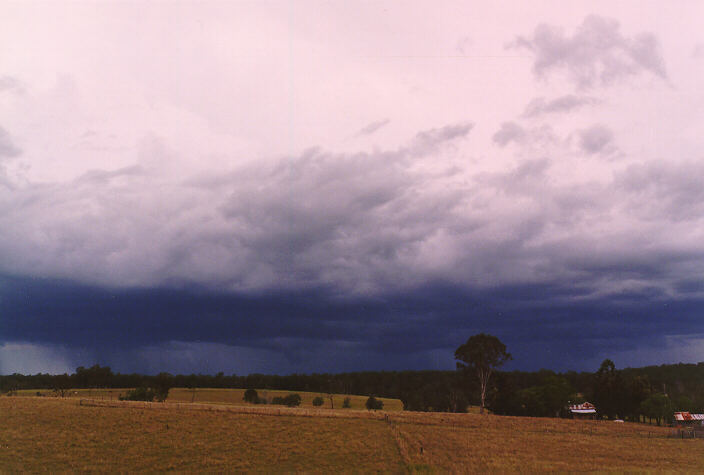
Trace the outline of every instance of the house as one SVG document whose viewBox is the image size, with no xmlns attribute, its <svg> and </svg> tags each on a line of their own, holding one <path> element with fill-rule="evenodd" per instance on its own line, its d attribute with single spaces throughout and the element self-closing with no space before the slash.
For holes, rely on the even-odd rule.
<svg viewBox="0 0 704 475">
<path fill-rule="evenodd" d="M 692 413 L 681 411 L 683 412 L 674 412 L 674 419 L 675 425 L 701 428 L 704 424 L 704 414 L 690 414 Z"/>
<path fill-rule="evenodd" d="M 585 402 L 581 404 L 571 405 L 567 408 L 569 409 L 571 418 L 576 419 L 596 419 L 597 415 L 597 411 L 595 406 L 589 402 Z"/>
</svg>

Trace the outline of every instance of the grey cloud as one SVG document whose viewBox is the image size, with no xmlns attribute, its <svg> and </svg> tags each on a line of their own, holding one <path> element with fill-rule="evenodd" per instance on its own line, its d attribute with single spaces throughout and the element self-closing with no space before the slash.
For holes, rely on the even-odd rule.
<svg viewBox="0 0 704 475">
<path fill-rule="evenodd" d="M 691 56 L 696 59 L 700 59 L 704 58 L 704 43 L 698 43 L 693 47 Z"/>
<path fill-rule="evenodd" d="M 492 137 L 493 141 L 503 147 L 507 145 L 511 142 L 520 142 L 526 137 L 526 132 L 524 128 L 515 122 L 504 122 L 499 130 Z"/>
<path fill-rule="evenodd" d="M 483 174 L 476 177 L 486 184 L 490 184 L 508 194 L 528 195 L 532 192 L 540 193 L 545 184 L 547 173 L 551 165 L 551 161 L 546 158 L 540 159 L 526 160 L 522 161 L 514 168 L 506 172 L 492 173 Z"/>
<path fill-rule="evenodd" d="M 272 290 L 329 289 L 341 295 L 383 293 L 439 281 L 467 287 L 569 281 L 591 293 L 648 285 L 667 288 L 669 279 L 685 280 L 698 277 L 682 260 L 652 260 L 652 268 L 663 268 L 663 272 L 637 283 L 608 266 L 627 248 L 647 260 L 669 246 L 667 236 L 652 236 L 651 225 L 677 216 L 689 220 L 677 235 L 695 234 L 703 212 L 696 203 L 704 203 L 696 177 L 704 176 L 700 169 L 664 163 L 662 171 L 641 165 L 611 182 L 577 178 L 567 183 L 557 178 L 564 170 L 563 148 L 531 148 L 512 165 L 491 174 L 474 169 L 471 162 L 453 174 L 444 172 L 459 163 L 449 149 L 471 132 L 472 125 L 466 123 L 423 131 L 395 150 L 338 154 L 317 148 L 276 161 L 255 162 L 225 174 L 213 174 L 174 180 L 142 165 L 111 171 L 92 171 L 69 183 L 35 184 L 0 190 L 0 272 L 67 278 L 117 287 L 203 287 L 250 293 Z M 549 135 L 549 131 L 527 129 L 526 144 Z M 605 265 L 591 269 L 573 259 L 576 254 Z M 143 154 L 174 154 L 168 147 L 146 147 Z M 607 147 L 595 136 L 585 140 L 594 151 Z M 634 220 L 624 230 L 620 218 Z M 679 214 L 661 215 L 679 206 Z M 649 243 L 637 240 L 647 234 Z"/>
<path fill-rule="evenodd" d="M 23 94 L 25 91 L 24 85 L 17 79 L 13 77 L 9 76 L 0 76 L 0 92 L 4 91 L 8 91 L 13 92 L 17 94 Z"/>
<path fill-rule="evenodd" d="M 570 94 L 551 100 L 547 100 L 541 97 L 533 99 L 526 107 L 522 115 L 524 117 L 532 118 L 541 115 L 555 113 L 566 113 L 583 107 L 587 105 L 597 104 L 599 101 L 594 98 L 586 96 L 579 96 Z"/>
<path fill-rule="evenodd" d="M 529 49 L 535 56 L 533 71 L 540 78 L 556 70 L 564 70 L 579 89 L 583 89 L 601 85 L 608 85 L 616 81 L 645 72 L 648 72 L 662 79 L 667 79 L 665 64 L 660 52 L 658 42 L 652 33 L 642 33 L 632 37 L 623 36 L 620 31 L 620 24 L 615 20 L 593 15 L 587 17 L 572 36 L 566 35 L 561 29 L 545 24 L 538 25 L 531 37 L 518 37 L 512 46 Z"/>
<path fill-rule="evenodd" d="M 614 151 L 614 147 L 613 143 L 614 139 L 614 134 L 609 128 L 600 124 L 598 124 L 586 129 L 579 131 L 579 146 L 586 154 L 597 154 L 610 153 Z"/>
<path fill-rule="evenodd" d="M 0 127 L 0 160 L 5 157 L 9 158 L 14 157 L 20 155 L 21 151 L 18 147 L 15 146 L 11 139 L 9 134 L 4 128 Z"/>
<path fill-rule="evenodd" d="M 684 161 L 669 162 L 663 161 L 653 163 L 639 163 L 633 164 L 615 176 L 615 185 L 627 192 L 629 210 L 634 214 L 652 219 L 686 222 L 697 222 L 704 214 L 704 165 L 699 161 Z"/>
<path fill-rule="evenodd" d="M 422 154 L 431 152 L 445 143 L 467 136 L 473 128 L 474 124 L 470 122 L 455 124 L 428 130 L 417 133 L 412 143 L 407 149 L 410 154 Z"/>
<path fill-rule="evenodd" d="M 364 136 L 371 135 L 390 123 L 390 119 L 385 119 L 373 122 L 368 124 L 357 132 L 357 136 Z"/>
<path fill-rule="evenodd" d="M 518 146 L 516 150 L 519 155 L 523 158 L 533 159 L 537 156 L 542 156 L 554 149 L 554 147 L 559 145 L 562 141 L 554 132 L 551 126 L 545 124 L 537 127 L 526 127 L 516 122 L 511 121 L 502 123 L 499 129 L 492 137 L 493 142 L 502 148 L 512 143 Z"/>
<path fill-rule="evenodd" d="M 430 156 L 435 165 L 444 146 L 469 134 L 472 124 L 464 123 L 420 132 L 406 145 L 396 150 L 367 153 L 336 154 L 316 149 L 272 163 L 257 163 L 221 176 L 202 176 L 178 183 L 161 176 L 158 166 L 136 166 L 110 171 L 94 170 L 66 184 L 33 185 L 0 195 L 0 259 L 4 271 L 74 277 L 80 280 L 122 286 L 178 285 L 188 282 L 233 289 L 300 288 L 328 285 L 355 291 L 369 290 L 388 284 L 406 285 L 397 276 L 405 258 L 418 252 L 417 248 L 449 217 L 463 196 L 455 187 L 440 184 L 452 178 L 444 174 L 429 178 L 413 167 Z M 140 162 L 159 164 L 172 152 L 161 147 L 142 147 Z M 417 276 L 407 273 L 408 282 Z"/>
<path fill-rule="evenodd" d="M 468 36 L 464 36 L 457 41 L 455 48 L 455 52 L 463 56 L 467 55 L 472 45 L 472 39 Z"/>
<path fill-rule="evenodd" d="M 130 177 L 142 175 L 146 172 L 143 167 L 138 165 L 130 166 L 115 170 L 89 170 L 75 180 L 76 184 L 83 184 L 87 183 L 98 184 L 105 184 L 116 178 L 125 177 Z"/>
</svg>

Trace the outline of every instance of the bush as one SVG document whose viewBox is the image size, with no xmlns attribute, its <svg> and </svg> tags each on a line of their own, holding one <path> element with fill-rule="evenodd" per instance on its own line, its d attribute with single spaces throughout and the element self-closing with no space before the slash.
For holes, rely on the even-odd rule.
<svg viewBox="0 0 704 475">
<path fill-rule="evenodd" d="M 118 400 L 137 401 L 146 401 L 153 402 L 156 396 L 156 393 L 153 389 L 145 387 L 140 387 L 133 390 L 128 391 L 125 396 L 120 395 Z"/>
<path fill-rule="evenodd" d="M 365 404 L 365 405 L 368 410 L 379 410 L 383 409 L 383 401 L 377 399 L 373 396 L 370 396 L 367 400 Z"/>
<path fill-rule="evenodd" d="M 314 406 L 318 407 L 323 405 L 324 404 L 324 400 L 322 397 L 318 396 L 314 398 L 312 402 L 313 406 Z"/>
<path fill-rule="evenodd" d="M 244 394 L 243 400 L 250 403 L 256 404 L 260 402 L 258 394 L 256 390 L 254 389 L 247 389 Z"/>
<path fill-rule="evenodd" d="M 295 407 L 300 406 L 301 402 L 301 398 L 299 394 L 293 393 L 284 397 L 278 396 L 274 397 L 271 402 L 272 404 L 285 405 L 289 407 Z"/>
<path fill-rule="evenodd" d="M 160 402 L 163 402 L 167 399 L 169 391 L 172 385 L 173 378 L 170 374 L 166 373 L 159 373 L 154 380 L 153 384 L 154 384 L 153 390 L 155 395 L 155 399 Z"/>
<path fill-rule="evenodd" d="M 164 387 L 154 388 L 149 388 L 143 386 L 127 392 L 125 396 L 120 395 L 118 400 L 139 401 L 143 401 L 154 402 L 152 401 L 164 402 L 168 396 L 169 389 Z"/>
<path fill-rule="evenodd" d="M 351 408 L 351 398 L 349 397 L 345 397 L 343 401 L 343 403 L 342 407 L 345 408 Z"/>
</svg>

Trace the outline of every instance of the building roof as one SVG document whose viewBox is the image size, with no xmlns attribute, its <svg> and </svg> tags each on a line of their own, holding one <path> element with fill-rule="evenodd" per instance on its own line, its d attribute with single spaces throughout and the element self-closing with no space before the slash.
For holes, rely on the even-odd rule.
<svg viewBox="0 0 704 475">
<path fill-rule="evenodd" d="M 575 405 L 570 405 L 569 408 L 572 413 L 579 414 L 592 414 L 596 413 L 596 407 L 592 404 L 588 402 L 583 403 Z"/>
<path fill-rule="evenodd" d="M 674 415 L 676 421 L 695 421 L 700 420 L 698 421 L 704 420 L 704 414 L 692 414 L 688 412 L 675 412 Z"/>
</svg>

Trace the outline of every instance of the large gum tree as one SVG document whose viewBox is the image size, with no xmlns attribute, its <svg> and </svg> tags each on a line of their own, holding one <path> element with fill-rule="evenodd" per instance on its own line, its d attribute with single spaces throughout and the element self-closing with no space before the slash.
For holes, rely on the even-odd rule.
<svg viewBox="0 0 704 475">
<path fill-rule="evenodd" d="M 490 378 L 495 369 L 501 366 L 506 362 L 512 359 L 511 354 L 506 351 L 506 346 L 495 336 L 481 333 L 470 337 L 466 342 L 455 350 L 455 359 L 458 360 L 457 364 L 457 368 L 463 372 L 476 375 L 480 385 L 480 414 L 484 413 L 487 386 Z"/>
</svg>

